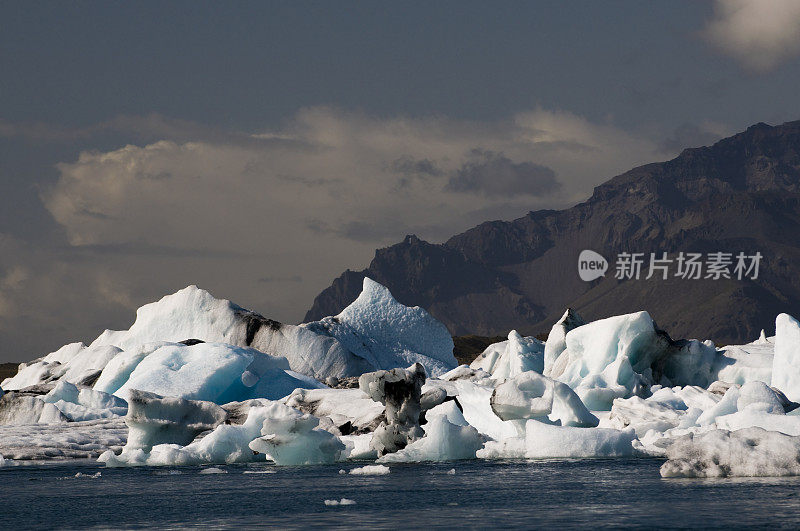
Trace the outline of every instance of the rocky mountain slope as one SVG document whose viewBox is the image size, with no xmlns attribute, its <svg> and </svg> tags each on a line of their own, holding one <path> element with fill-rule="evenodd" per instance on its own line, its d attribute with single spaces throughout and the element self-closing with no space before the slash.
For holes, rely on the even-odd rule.
<svg viewBox="0 0 800 531">
<path fill-rule="evenodd" d="M 800 121 L 774 126 L 761 123 L 709 147 L 687 149 L 673 160 L 635 168 L 595 188 L 593 195 L 586 201 L 568 209 L 536 211 L 514 221 L 489 221 L 437 245 L 409 236 L 396 245 L 377 250 L 373 260 L 364 271 L 346 271 L 316 298 L 305 319 L 309 321 L 337 313 L 358 296 L 365 275 L 388 287 L 402 304 L 423 306 L 455 334 L 503 335 L 513 328 L 530 335 L 546 331 L 570 305 L 589 320 L 645 309 L 674 337 L 709 337 L 720 343 L 740 342 L 756 338 L 761 328 L 771 329 L 776 313 L 798 311 L 800 293 Z M 675 277 L 676 263 L 670 264 L 670 279 L 646 278 L 650 252 L 676 259 L 678 252 L 763 254 L 757 279 L 685 279 Z M 610 264 L 605 276 L 587 283 L 578 278 L 578 255 L 586 248 L 602 254 Z M 620 252 L 645 253 L 641 279 L 615 279 L 615 262 Z"/>
</svg>

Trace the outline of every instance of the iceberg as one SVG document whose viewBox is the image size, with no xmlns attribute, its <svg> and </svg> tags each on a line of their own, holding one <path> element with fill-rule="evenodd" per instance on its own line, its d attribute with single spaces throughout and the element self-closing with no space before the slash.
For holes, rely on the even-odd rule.
<svg viewBox="0 0 800 531">
<path fill-rule="evenodd" d="M 3 381 L 0 385 L 5 391 L 18 390 L 47 383 L 61 380 L 80 385 L 92 385 L 108 362 L 120 352 L 119 348 L 108 345 L 87 347 L 81 343 L 73 343 L 64 346 L 58 350 L 31 362 L 20 364 L 19 369 L 16 375 Z"/>
<path fill-rule="evenodd" d="M 359 379 L 359 388 L 374 401 L 384 404 L 386 421 L 380 424 L 374 432 L 371 444 L 380 456 L 403 448 L 423 434 L 419 424 L 421 409 L 421 390 L 426 378 L 425 370 L 418 362 L 407 369 L 399 369 L 384 370 L 363 374 Z"/>
<path fill-rule="evenodd" d="M 76 459 L 96 458 L 108 450 L 120 451 L 126 443 L 128 430 L 122 418 L 77 422 L 64 422 L 56 424 L 30 424 L 22 426 L 0 426 L 0 452 L 8 459 L 21 460 Z"/>
<path fill-rule="evenodd" d="M 85 421 L 106 418 L 112 418 L 126 416 L 128 408 L 127 402 L 115 396 L 88 388 L 80 388 L 62 379 L 55 386 L 42 400 L 46 403 L 54 405 L 68 421 Z"/>
<path fill-rule="evenodd" d="M 791 476 L 800 475 L 800 437 L 765 430 L 757 427 L 734 431 L 714 430 L 701 434 L 688 434 L 675 440 L 666 450 L 667 461 L 661 466 L 660 473 L 662 477 L 710 478 L 736 476 Z"/>
<path fill-rule="evenodd" d="M 707 386 L 713 381 L 712 368 L 717 354 L 713 346 L 694 340 L 672 341 L 664 331 L 658 329 L 647 312 L 642 312 L 612 317 L 592 322 L 573 329 L 565 335 L 566 348 L 554 363 L 551 376 L 567 384 L 577 393 L 588 408 L 597 411 L 609 411 L 615 399 L 646 395 L 649 386 L 659 383 L 670 385 L 694 385 Z"/>
<path fill-rule="evenodd" d="M 365 465 L 365 466 L 352 469 L 349 472 L 350 475 L 386 475 L 390 473 L 390 468 L 386 466 L 382 465 Z"/>
<path fill-rule="evenodd" d="M 567 385 L 541 375 L 533 371 L 528 371 L 506 381 L 495 388 L 490 400 L 492 410 L 501 420 L 529 419 L 533 418 L 566 426 L 575 426 L 590 427 L 597 426 L 599 420 L 584 405 L 576 393 Z"/>
<path fill-rule="evenodd" d="M 213 429 L 227 419 L 227 412 L 219 406 L 210 402 L 189 400 L 173 397 L 162 397 L 152 393 L 132 389 L 129 393 L 129 409 L 125 421 L 129 428 L 127 448 L 148 451 L 154 446 L 161 444 L 187 445 L 200 433 Z"/>
<path fill-rule="evenodd" d="M 772 372 L 771 385 L 780 389 L 791 401 L 800 402 L 800 323 L 792 317 L 785 313 L 777 316 L 776 321 L 776 333 L 774 341 L 774 356 Z"/>
<path fill-rule="evenodd" d="M 260 436 L 248 443 L 251 450 L 265 454 L 278 465 L 301 465 L 333 463 L 342 459 L 346 446 L 335 436 L 326 431 L 318 429 L 319 419 L 309 414 L 303 414 L 282 404 L 274 404 L 269 416 L 263 422 Z"/>
<path fill-rule="evenodd" d="M 453 341 L 447 328 L 420 307 L 407 307 L 396 301 L 388 289 L 365 276 L 362 291 L 358 298 L 338 315 L 302 325 L 308 330 L 332 337 L 356 356 L 365 361 L 372 370 L 403 367 L 420 362 L 432 376 L 442 374 L 456 367 L 457 363 L 453 353 Z"/>
<path fill-rule="evenodd" d="M 508 336 L 508 340 L 490 345 L 486 350 L 475 359 L 469 367 L 473 369 L 481 369 L 490 374 L 493 378 L 500 379 L 512 378 L 527 371 L 534 371 L 541 374 L 544 369 L 544 343 L 533 337 L 523 337 L 513 329 Z"/>
<path fill-rule="evenodd" d="M 637 438 L 633 430 L 620 430 L 605 428 L 586 428 L 557 426 L 540 422 L 536 420 L 529 420 L 525 423 L 524 436 L 496 441 L 488 441 L 483 449 L 476 454 L 480 458 L 496 459 L 501 458 L 579 458 L 636 456 L 632 443 Z"/>
<path fill-rule="evenodd" d="M 165 344 L 143 358 L 134 368 L 126 382 L 115 392 L 116 396 L 125 397 L 131 388 L 161 395 L 214 402 L 219 404 L 256 398 L 276 399 L 284 397 L 299 387 L 325 387 L 321 383 L 296 375 L 290 374 L 288 361 L 284 358 L 272 357 L 254 349 L 214 343 L 198 343 L 190 346 L 179 344 Z M 108 380 L 117 380 L 116 376 L 110 376 Z"/>
<path fill-rule="evenodd" d="M 474 459 L 478 450 L 483 446 L 484 440 L 475 428 L 451 423 L 446 416 L 434 416 L 424 427 L 425 435 L 409 444 L 396 452 L 384 455 L 378 459 L 379 463 L 415 462 L 432 461 L 444 461 L 470 459 Z"/>
<path fill-rule="evenodd" d="M 568 361 L 567 357 L 563 358 L 560 366 L 556 367 L 556 361 L 566 349 L 566 334 L 572 330 L 587 323 L 572 308 L 568 308 L 557 323 L 553 325 L 545 343 L 543 360 L 544 366 L 543 375 L 550 377 L 557 377 L 564 371 L 564 364 Z"/>
</svg>

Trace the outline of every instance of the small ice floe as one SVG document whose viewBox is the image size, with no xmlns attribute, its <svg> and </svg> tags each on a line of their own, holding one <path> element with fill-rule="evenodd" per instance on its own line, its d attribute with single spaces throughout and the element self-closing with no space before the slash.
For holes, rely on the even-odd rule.
<svg viewBox="0 0 800 531">
<path fill-rule="evenodd" d="M 273 474 L 277 472 L 273 470 L 272 470 L 247 470 L 242 473 L 247 474 Z"/>
<path fill-rule="evenodd" d="M 337 506 L 354 505 L 357 503 L 353 500 L 345 498 L 341 498 L 340 500 L 331 500 L 327 499 L 323 501 L 326 506 Z"/>
<path fill-rule="evenodd" d="M 361 467 L 350 470 L 349 474 L 354 475 L 386 475 L 390 473 L 390 468 L 386 466 L 382 465 L 368 465 Z"/>
<path fill-rule="evenodd" d="M 226 474 L 227 472 L 228 471 L 215 467 L 209 467 L 211 468 L 206 468 L 201 470 L 199 473 L 202 474 Z"/>
<path fill-rule="evenodd" d="M 454 475 L 456 474 L 456 470 L 453 468 L 447 471 L 448 476 L 449 475 Z"/>
<path fill-rule="evenodd" d="M 85 474 L 80 472 L 76 473 L 74 477 L 77 478 L 97 478 L 101 477 L 101 471 L 100 473 L 99 471 L 94 474 Z"/>
</svg>

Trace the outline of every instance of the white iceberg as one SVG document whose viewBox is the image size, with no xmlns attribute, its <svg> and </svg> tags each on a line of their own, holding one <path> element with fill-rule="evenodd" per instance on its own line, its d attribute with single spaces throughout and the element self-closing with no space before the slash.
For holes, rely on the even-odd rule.
<svg viewBox="0 0 800 531">
<path fill-rule="evenodd" d="M 477 453 L 479 458 L 570 458 L 615 457 L 631 456 L 636 454 L 632 444 L 636 437 L 633 430 L 620 430 L 604 428 L 585 428 L 556 426 L 529 419 L 525 425 L 524 437 L 487 442 L 485 448 Z"/>
<path fill-rule="evenodd" d="M 366 476 L 377 475 L 386 475 L 390 473 L 390 468 L 386 466 L 382 465 L 367 465 L 352 469 L 349 472 L 350 475 L 362 475 Z"/>
<path fill-rule="evenodd" d="M 457 363 L 453 353 L 453 341 L 447 328 L 419 306 L 408 307 L 397 302 L 387 288 L 365 276 L 362 291 L 358 298 L 338 315 L 302 325 L 307 329 L 322 335 L 328 335 L 334 338 L 356 356 L 366 361 L 371 370 L 388 369 L 420 363 L 434 376 L 444 373 L 456 367 Z"/>
<path fill-rule="evenodd" d="M 560 366 L 556 367 L 556 362 L 566 348 L 566 334 L 573 329 L 586 324 L 582 317 L 569 307 L 565 312 L 557 323 L 553 325 L 545 343 L 543 360 L 544 366 L 543 375 L 556 378 L 562 373 L 568 360 L 567 356 L 563 359 Z"/>
<path fill-rule="evenodd" d="M 378 459 L 379 463 L 443 461 L 469 459 L 474 459 L 478 450 L 483 446 L 484 440 L 475 428 L 471 426 L 463 426 L 451 423 L 445 416 L 436 416 L 423 427 L 425 432 L 424 436 L 412 442 L 402 449 L 396 452 L 387 454 Z"/>
<path fill-rule="evenodd" d="M 256 438 L 249 443 L 249 448 L 254 451 L 264 453 L 278 465 L 301 465 L 333 463 L 342 460 L 346 447 L 337 437 L 325 431 L 317 429 L 320 420 L 313 416 L 301 413 L 282 404 L 276 404 L 269 417 L 264 420 L 261 431 L 261 437 Z"/>
<path fill-rule="evenodd" d="M 590 427 L 597 426 L 599 420 L 584 405 L 575 392 L 564 383 L 553 380 L 530 370 L 506 381 L 495 388 L 490 400 L 491 408 L 499 418 L 505 421 L 510 420 L 535 418 L 565 426 L 575 426 Z"/>
<path fill-rule="evenodd" d="M 731 432 L 726 430 L 714 430 L 701 434 L 688 434 L 675 440 L 666 450 L 668 461 L 663 464 L 660 471 L 662 477 L 678 477 L 701 478 L 739 476 L 789 476 L 800 475 L 800 437 L 791 436 L 754 427 Z"/>
<path fill-rule="evenodd" d="M 276 399 L 284 397 L 299 387 L 325 387 L 321 383 L 288 372 L 289 366 L 287 359 L 269 356 L 255 349 L 231 346 L 227 344 L 202 343 L 189 346 L 175 343 L 162 346 L 143 358 L 132 371 L 127 381 L 114 394 L 125 398 L 129 390 L 136 389 L 161 395 L 214 402 L 219 404 L 256 398 Z M 112 375 L 109 380 L 119 380 Z"/>
<path fill-rule="evenodd" d="M 779 314 L 776 319 L 776 333 L 774 341 L 774 355 L 771 385 L 778 388 L 791 400 L 795 402 L 800 402 L 800 323 L 788 314 Z"/>
<path fill-rule="evenodd" d="M 79 388 L 65 380 L 60 380 L 49 393 L 41 399 L 46 403 L 52 404 L 70 421 L 84 421 L 105 418 L 112 418 L 126 416 L 128 408 L 127 402 L 115 396 L 88 388 Z"/>
<path fill-rule="evenodd" d="M 509 334 L 507 340 L 489 346 L 469 365 L 473 369 L 482 369 L 496 379 L 504 379 L 511 378 L 528 371 L 534 371 L 541 374 L 544 369 L 544 343 L 533 337 L 522 337 L 517 331 L 513 330 Z"/>
</svg>

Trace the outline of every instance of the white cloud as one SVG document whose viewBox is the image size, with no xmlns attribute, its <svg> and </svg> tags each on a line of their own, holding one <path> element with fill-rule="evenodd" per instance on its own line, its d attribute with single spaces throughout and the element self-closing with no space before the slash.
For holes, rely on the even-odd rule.
<svg viewBox="0 0 800 531">
<path fill-rule="evenodd" d="M 781 63 L 800 53 L 800 0 L 715 0 L 715 15 L 704 31 L 704 35 L 716 48 L 740 61 L 746 68 L 761 72 L 771 70 Z"/>
<path fill-rule="evenodd" d="M 284 128 L 260 134 L 185 142 L 165 140 L 142 146 L 131 145 L 109 152 L 83 152 L 76 161 L 59 165 L 60 179 L 43 196 L 45 204 L 74 247 L 98 253 L 101 260 L 115 259 L 116 268 L 107 267 L 92 282 L 92 293 L 118 305 L 134 306 L 171 289 L 194 283 L 281 320 L 298 320 L 310 305 L 314 296 L 344 269 L 365 267 L 377 247 L 399 241 L 406 233 L 414 233 L 437 242 L 486 220 L 493 211 L 508 220 L 538 208 L 559 208 L 586 198 L 594 186 L 637 164 L 651 161 L 659 146 L 608 124 L 595 124 L 574 114 L 538 109 L 495 122 L 466 122 L 441 117 L 384 119 L 327 108 L 301 110 Z M 469 186 L 448 186 L 453 177 L 475 162 L 475 151 L 492 154 L 514 173 L 509 178 L 528 193 L 510 194 L 507 186 L 478 181 L 492 178 L 487 172 L 471 172 Z M 561 186 L 537 183 L 526 188 L 524 179 L 551 175 Z M 303 282 L 258 282 L 263 278 L 303 278 Z"/>
</svg>

